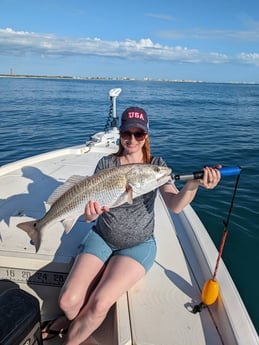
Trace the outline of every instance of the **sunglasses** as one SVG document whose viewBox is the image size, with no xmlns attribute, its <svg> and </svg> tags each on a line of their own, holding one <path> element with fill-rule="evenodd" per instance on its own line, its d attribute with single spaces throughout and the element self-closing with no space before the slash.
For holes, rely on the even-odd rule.
<svg viewBox="0 0 259 345">
<path fill-rule="evenodd" d="M 134 132 L 135 133 L 128 131 L 124 131 L 126 132 L 120 132 L 121 137 L 125 140 L 130 140 L 132 136 L 133 135 L 137 141 L 143 141 L 145 138 L 147 134 L 148 133 L 142 132 L 144 131 Z"/>
</svg>

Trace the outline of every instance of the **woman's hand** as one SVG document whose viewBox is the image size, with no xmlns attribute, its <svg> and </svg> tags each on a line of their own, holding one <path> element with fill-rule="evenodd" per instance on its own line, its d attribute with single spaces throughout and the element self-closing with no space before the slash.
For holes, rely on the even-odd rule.
<svg viewBox="0 0 259 345">
<path fill-rule="evenodd" d="M 217 165 L 217 166 L 213 168 L 211 167 L 206 167 L 203 169 L 204 173 L 204 174 L 203 178 L 198 180 L 200 185 L 207 189 L 211 189 L 215 188 L 218 184 L 220 180 L 221 176 L 219 169 L 221 168 L 221 165 Z"/>
<path fill-rule="evenodd" d="M 84 214 L 86 222 L 90 222 L 95 221 L 98 217 L 98 216 L 104 212 L 105 212 L 109 211 L 109 207 L 105 206 L 101 207 L 99 203 L 95 201 L 89 201 L 86 206 L 85 208 L 85 212 Z"/>
</svg>

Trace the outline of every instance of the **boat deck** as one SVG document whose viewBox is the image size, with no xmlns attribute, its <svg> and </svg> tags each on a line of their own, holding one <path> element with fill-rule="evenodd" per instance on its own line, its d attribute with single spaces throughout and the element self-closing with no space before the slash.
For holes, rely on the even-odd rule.
<svg viewBox="0 0 259 345">
<path fill-rule="evenodd" d="M 204 309 L 201 313 L 194 314 L 190 311 L 194 305 L 200 302 L 201 287 L 206 280 L 210 278 L 212 269 L 202 255 L 200 259 L 195 258 L 198 245 L 190 245 L 190 241 L 181 230 L 182 224 L 187 221 L 185 212 L 172 218 L 164 206 L 162 198 L 158 196 L 156 204 L 156 214 L 155 233 L 158 245 L 158 251 L 155 263 L 147 275 L 129 291 L 125 293 L 111 310 L 103 324 L 85 344 L 97 345 L 172 345 L 235 344 L 227 341 L 228 337 L 232 341 L 233 332 L 228 325 L 228 320 L 220 299 L 216 306 Z M 26 233 L 15 227 L 19 222 L 41 217 L 46 212 L 44 203 L 55 188 L 73 174 L 82 175 L 92 175 L 97 161 L 105 154 L 113 152 L 115 147 L 97 147 L 91 149 L 80 147 L 57 151 L 36 157 L 0 168 L 0 235 L 1 239 L 0 246 L 1 265 L 0 270 L 0 291 L 17 286 L 31 293 L 39 299 L 42 312 L 42 320 L 54 319 L 60 312 L 57 305 L 59 292 L 77 252 L 78 245 L 91 226 L 80 219 L 67 236 L 59 223 L 45 232 L 41 248 L 37 254 Z M 217 253 L 213 245 L 211 262 L 215 263 Z M 56 338 L 46 344 L 61 344 L 63 340 Z M 256 344 L 244 339 L 239 344 Z M 185 211 L 192 216 L 192 209 L 188 206 Z M 224 273 L 225 268 L 223 262 L 219 271 Z M 225 331 L 223 343 L 221 334 L 225 326 Z M 187 249 L 183 252 L 183 244 Z M 203 241 L 208 241 L 206 236 Z"/>
</svg>

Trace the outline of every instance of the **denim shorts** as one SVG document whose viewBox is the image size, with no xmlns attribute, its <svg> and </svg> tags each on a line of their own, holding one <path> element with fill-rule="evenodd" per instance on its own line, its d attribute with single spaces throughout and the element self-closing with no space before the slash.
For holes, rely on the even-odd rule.
<svg viewBox="0 0 259 345">
<path fill-rule="evenodd" d="M 144 268 L 146 272 L 150 269 L 154 262 L 156 255 L 156 242 L 153 236 L 147 240 L 141 243 L 131 247 L 123 249 L 117 249 L 112 247 L 105 242 L 100 235 L 98 235 L 94 230 L 90 230 L 81 243 L 79 247 L 79 254 L 88 253 L 96 256 L 105 263 L 107 262 L 110 257 L 115 255 L 126 256 L 130 257 L 140 263 Z"/>
</svg>

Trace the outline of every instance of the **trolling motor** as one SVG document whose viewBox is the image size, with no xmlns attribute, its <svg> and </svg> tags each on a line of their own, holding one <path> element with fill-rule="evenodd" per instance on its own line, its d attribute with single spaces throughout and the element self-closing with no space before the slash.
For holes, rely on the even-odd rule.
<svg viewBox="0 0 259 345">
<path fill-rule="evenodd" d="M 104 130 L 105 132 L 109 130 L 111 128 L 109 127 L 116 128 L 117 128 L 117 118 L 118 120 L 116 109 L 116 98 L 118 97 L 122 90 L 121 88 L 114 88 L 109 91 L 109 94 L 111 103 L 109 111 L 108 117 Z"/>
<path fill-rule="evenodd" d="M 94 145 L 100 145 L 107 144 L 107 146 L 109 146 L 118 145 L 119 139 L 119 131 L 117 127 L 117 120 L 118 118 L 116 112 L 116 98 L 118 97 L 122 90 L 121 88 L 114 88 L 109 91 L 109 94 L 111 103 L 107 120 L 104 130 L 104 131 L 96 133 L 95 134 L 90 136 L 90 140 L 86 141 L 86 145 L 88 148 Z"/>
</svg>

